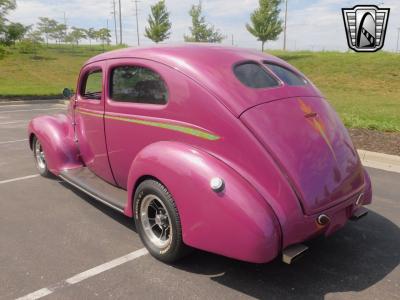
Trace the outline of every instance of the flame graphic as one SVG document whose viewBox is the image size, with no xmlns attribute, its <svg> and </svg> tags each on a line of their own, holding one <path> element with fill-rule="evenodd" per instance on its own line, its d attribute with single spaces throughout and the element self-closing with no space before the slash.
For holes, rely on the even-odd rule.
<svg viewBox="0 0 400 300">
<path fill-rule="evenodd" d="M 298 99 L 299 104 L 301 109 L 306 117 L 308 122 L 312 127 L 315 130 L 319 133 L 329 148 L 335 160 L 337 160 L 335 152 L 334 152 L 332 144 L 327 135 L 325 125 L 321 119 L 316 116 L 314 117 L 307 117 L 309 115 L 315 114 L 315 113 L 310 106 L 305 103 L 302 99 Z"/>
</svg>

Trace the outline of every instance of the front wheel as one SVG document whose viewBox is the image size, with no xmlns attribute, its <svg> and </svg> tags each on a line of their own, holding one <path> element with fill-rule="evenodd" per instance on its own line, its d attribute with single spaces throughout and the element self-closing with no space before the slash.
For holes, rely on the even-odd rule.
<svg viewBox="0 0 400 300">
<path fill-rule="evenodd" d="M 39 140 L 35 137 L 34 136 L 32 143 L 33 154 L 34 156 L 36 166 L 41 176 L 46 177 L 51 177 L 51 173 L 48 169 L 45 154 L 42 146 Z"/>
<path fill-rule="evenodd" d="M 164 185 L 157 181 L 153 180 L 146 180 L 139 185 L 135 194 L 135 224 L 142 241 L 152 256 L 161 261 L 169 263 L 176 261 L 183 256 L 187 252 L 188 248 L 183 242 L 181 225 L 179 215 L 174 200 Z"/>
</svg>

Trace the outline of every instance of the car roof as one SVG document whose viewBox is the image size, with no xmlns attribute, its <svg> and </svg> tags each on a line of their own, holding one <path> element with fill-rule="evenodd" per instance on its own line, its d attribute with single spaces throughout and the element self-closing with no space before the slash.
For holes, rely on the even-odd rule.
<svg viewBox="0 0 400 300">
<path fill-rule="evenodd" d="M 287 96 L 284 91 L 270 93 L 264 90 L 255 91 L 246 87 L 239 82 L 232 71 L 235 64 L 247 61 L 255 61 L 259 62 L 270 61 L 284 66 L 297 72 L 294 68 L 282 60 L 274 56 L 254 50 L 235 47 L 195 43 L 197 44 L 169 45 L 164 45 L 148 47 L 130 48 L 124 48 L 100 54 L 88 60 L 86 64 L 107 60 L 126 58 L 132 58 L 152 60 L 166 65 L 181 72 L 194 80 L 214 94 L 231 112 L 238 116 L 249 107 L 253 106 L 266 101 Z"/>
</svg>

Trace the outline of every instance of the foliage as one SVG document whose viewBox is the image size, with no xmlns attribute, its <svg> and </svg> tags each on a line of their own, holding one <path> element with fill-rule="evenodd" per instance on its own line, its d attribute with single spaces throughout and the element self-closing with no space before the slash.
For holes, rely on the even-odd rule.
<svg viewBox="0 0 400 300">
<path fill-rule="evenodd" d="M 185 42 L 199 42 L 218 43 L 222 42 L 225 37 L 221 34 L 219 30 L 214 28 L 214 26 L 207 24 L 205 18 L 202 14 L 202 6 L 201 2 L 197 5 L 192 5 L 191 10 L 190 8 L 189 14 L 192 18 L 192 26 L 190 27 L 191 35 L 184 35 Z"/>
<path fill-rule="evenodd" d="M 109 29 L 105 28 L 100 28 L 96 33 L 97 38 L 101 41 L 103 46 L 106 44 L 109 45 L 111 42 L 111 31 Z"/>
<path fill-rule="evenodd" d="M 170 37 L 171 22 L 169 20 L 169 13 L 166 8 L 165 1 L 161 0 L 151 7 L 151 13 L 148 18 L 149 26 L 145 28 L 145 36 L 150 39 L 156 43 L 162 42 Z"/>
<path fill-rule="evenodd" d="M 4 46 L 0 45 L 0 60 L 3 59 L 8 52 L 6 48 Z"/>
<path fill-rule="evenodd" d="M 6 23 L 7 19 L 5 17 L 8 13 L 10 10 L 14 10 L 16 7 L 16 0 L 0 0 L 0 36 L 5 34 L 6 29 Z"/>
<path fill-rule="evenodd" d="M 66 40 L 67 40 L 71 43 L 76 43 L 74 44 L 79 45 L 80 40 L 85 39 L 86 37 L 86 30 L 81 28 L 73 27 L 72 26 L 72 31 L 68 34 Z"/>
<path fill-rule="evenodd" d="M 16 7 L 16 1 L 14 0 L 0 0 L 0 22 L 5 21 L 5 16 L 10 10 L 14 10 Z"/>
<path fill-rule="evenodd" d="M 15 45 L 15 41 L 22 40 L 27 32 L 30 28 L 30 26 L 24 26 L 23 24 L 19 23 L 9 23 L 11 24 L 5 26 L 4 44 L 8 45 Z"/>
<path fill-rule="evenodd" d="M 90 28 L 86 30 L 86 36 L 89 40 L 90 46 L 92 40 L 96 40 L 97 38 L 97 32 L 94 28 Z"/>
<path fill-rule="evenodd" d="M 48 42 L 51 34 L 55 31 L 58 24 L 56 20 L 50 19 L 46 17 L 40 17 L 37 26 L 40 31 L 44 34 L 46 41 L 47 46 L 48 44 Z"/>
<path fill-rule="evenodd" d="M 56 22 L 51 31 L 49 34 L 49 37 L 55 41 L 59 43 L 66 40 L 65 39 L 67 30 L 67 26 L 64 24 L 58 23 Z"/>
<path fill-rule="evenodd" d="M 251 15 L 251 24 L 246 24 L 247 30 L 260 41 L 262 42 L 262 51 L 264 51 L 264 46 L 266 42 L 272 40 L 276 40 L 283 29 L 282 26 L 282 21 L 279 16 L 280 12 L 279 5 L 281 4 L 281 0 L 259 0 L 259 7 Z"/>
</svg>

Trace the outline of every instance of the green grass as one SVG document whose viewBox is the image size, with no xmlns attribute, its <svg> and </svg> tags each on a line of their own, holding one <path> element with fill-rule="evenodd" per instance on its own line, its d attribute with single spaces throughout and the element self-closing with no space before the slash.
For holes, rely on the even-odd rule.
<svg viewBox="0 0 400 300">
<path fill-rule="evenodd" d="M 400 55 L 382 52 L 372 53 L 308 52 L 292 52 L 272 51 L 272 54 L 277 55 L 295 66 L 310 78 L 318 87 L 339 113 L 345 124 L 349 127 L 374 129 L 388 131 L 400 131 Z M 50 45 L 49 49 L 45 47 L 38 52 L 36 59 L 32 59 L 32 54 L 21 54 L 16 50 L 10 49 L 9 54 L 0 60 L 0 97 L 37 96 L 44 96 L 59 95 L 64 87 L 75 88 L 77 77 L 82 64 L 89 58 L 103 51 L 101 46 L 83 46 L 75 47 Z"/>
<path fill-rule="evenodd" d="M 380 52 L 374 53 L 358 53 L 320 52 L 290 52 L 274 51 L 273 54 L 289 62 L 303 72 L 320 90 L 338 112 L 347 127 L 375 129 L 386 131 L 400 131 L 400 54 Z"/>
<path fill-rule="evenodd" d="M 36 57 L 32 54 L 25 54 L 19 53 L 17 49 L 8 48 L 8 54 L 2 59 L 0 59 L 0 98 L 15 97 L 44 96 L 59 96 L 63 88 L 67 87 L 75 89 L 77 79 L 80 69 L 85 61 L 93 56 L 103 52 L 103 47 L 97 45 L 92 47 L 86 46 L 73 47 L 71 46 L 65 46 L 49 45 L 49 47 L 45 46 L 37 52 Z M 111 50 L 116 48 L 106 46 L 105 50 Z"/>
</svg>

